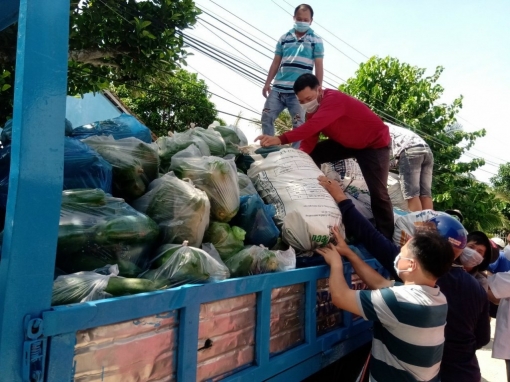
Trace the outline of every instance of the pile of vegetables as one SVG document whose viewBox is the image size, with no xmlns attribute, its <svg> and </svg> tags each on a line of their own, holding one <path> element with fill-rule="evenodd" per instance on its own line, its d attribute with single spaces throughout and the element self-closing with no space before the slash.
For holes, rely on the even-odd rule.
<svg viewBox="0 0 510 382">
<path fill-rule="evenodd" d="M 249 178 L 238 170 L 234 159 L 247 144 L 246 138 L 238 128 L 214 126 L 207 129 L 197 127 L 150 142 L 147 136 L 148 129 L 129 116 L 122 115 L 118 118 L 72 129 L 70 122 L 66 127 L 66 156 L 64 168 L 64 185 L 70 189 L 63 191 L 59 227 L 52 301 L 53 306 L 154 291 L 191 283 L 203 283 L 295 268 L 295 252 L 291 249 L 286 252 L 267 249 L 275 243 L 279 233 L 271 219 L 274 208 L 264 205 Z M 10 159 L 10 145 L 0 151 L 0 200 L 6 200 Z M 1 175 L 6 179 L 3 186 Z"/>
</svg>

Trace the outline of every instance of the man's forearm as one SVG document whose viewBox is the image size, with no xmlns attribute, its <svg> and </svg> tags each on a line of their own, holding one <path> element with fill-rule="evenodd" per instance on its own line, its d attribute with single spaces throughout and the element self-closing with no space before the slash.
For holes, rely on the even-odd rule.
<svg viewBox="0 0 510 382">
<path fill-rule="evenodd" d="M 331 268 L 329 282 L 329 290 L 331 295 L 331 299 L 334 305 L 339 308 L 350 312 L 359 315 L 361 314 L 360 310 L 357 304 L 356 297 L 356 292 L 350 289 L 345 279 L 343 271 L 343 267 L 338 265 L 332 265 Z"/>
<path fill-rule="evenodd" d="M 384 288 L 391 286 L 391 281 L 387 280 L 382 276 L 375 270 L 367 264 L 358 256 L 354 252 L 350 251 L 352 252 L 347 258 L 350 262 L 354 269 L 356 273 L 367 286 L 372 290 Z"/>
<path fill-rule="evenodd" d="M 273 62 L 268 73 L 267 79 L 266 80 L 265 85 L 270 85 L 272 81 L 276 75 L 278 71 L 279 66 L 280 65 Z"/>
<path fill-rule="evenodd" d="M 324 71 L 323 66 L 323 59 L 316 59 L 315 62 L 315 75 L 317 78 L 319 82 L 320 86 L 322 86 L 323 80 Z"/>
</svg>

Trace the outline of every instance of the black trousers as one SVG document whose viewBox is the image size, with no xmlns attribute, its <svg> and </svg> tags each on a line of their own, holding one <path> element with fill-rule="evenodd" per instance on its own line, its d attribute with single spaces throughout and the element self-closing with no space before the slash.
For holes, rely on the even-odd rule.
<svg viewBox="0 0 510 382">
<path fill-rule="evenodd" d="M 386 237 L 391 240 L 393 235 L 394 225 L 394 218 L 392 206 L 390 198 L 388 194 L 387 183 L 389 170 L 390 148 L 386 147 L 378 149 L 355 149 L 347 148 L 332 140 L 328 139 L 318 143 L 310 155 L 320 169 L 321 163 L 334 162 L 343 159 L 354 158 L 357 160 L 366 182 L 371 198 L 371 206 L 377 229 Z"/>
</svg>

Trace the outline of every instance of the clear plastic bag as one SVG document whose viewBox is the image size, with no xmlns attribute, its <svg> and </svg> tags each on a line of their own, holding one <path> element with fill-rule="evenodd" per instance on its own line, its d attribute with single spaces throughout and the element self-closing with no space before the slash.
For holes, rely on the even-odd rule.
<svg viewBox="0 0 510 382">
<path fill-rule="evenodd" d="M 160 227 L 162 243 L 167 244 L 173 243 L 177 244 L 187 240 L 190 246 L 197 247 L 201 245 L 204 235 L 206 229 L 209 224 L 210 208 L 210 202 L 205 192 L 198 189 L 189 181 L 184 181 L 179 179 L 171 172 L 155 180 L 149 185 L 148 192 L 143 196 L 132 203 L 133 207 L 153 219 Z"/>
<path fill-rule="evenodd" d="M 169 137 L 161 137 L 157 139 L 156 144 L 158 148 L 158 154 L 161 161 L 160 168 L 161 166 L 161 171 L 165 173 L 169 171 L 172 156 L 181 151 L 187 148 L 191 145 L 194 145 L 200 152 L 200 156 L 210 156 L 211 154 L 209 147 L 203 139 L 198 136 L 191 135 L 189 131 L 182 133 L 176 133 Z"/>
<path fill-rule="evenodd" d="M 196 187 L 206 192 L 211 203 L 211 213 L 213 218 L 220 222 L 228 222 L 235 216 L 239 208 L 239 190 L 237 173 L 235 166 L 234 161 L 211 156 L 207 157 L 196 157 L 198 150 L 192 146 L 172 156 L 171 169 L 181 179 L 188 178 L 192 180 Z"/>
<path fill-rule="evenodd" d="M 243 249 L 245 236 L 246 232 L 241 228 L 235 226 L 231 226 L 226 223 L 212 222 L 206 231 L 204 237 L 204 241 L 212 243 L 222 259 L 225 260 L 236 254 Z"/>
<path fill-rule="evenodd" d="M 101 274 L 94 272 L 81 272 L 60 276 L 53 282 L 52 299 L 52 306 L 98 300 L 111 297 L 113 296 L 105 291 L 111 277 L 118 275 L 118 267 L 116 266 L 108 266 L 109 274 Z"/>
<path fill-rule="evenodd" d="M 280 232 L 273 220 L 276 213 L 274 205 L 266 205 L 257 193 L 253 195 L 241 196 L 240 201 L 240 207 L 237 214 L 231 223 L 240 227 L 246 231 L 245 244 L 262 245 L 271 248 L 275 245 L 280 235 Z"/>
<path fill-rule="evenodd" d="M 226 145 L 220 133 L 212 129 L 206 129 L 199 127 L 194 127 L 189 130 L 189 135 L 196 136 L 200 138 L 205 141 L 209 148 L 212 156 L 224 157 L 227 154 L 226 149 Z"/>
<path fill-rule="evenodd" d="M 146 143 L 152 143 L 152 136 L 150 130 L 133 116 L 123 113 L 118 117 L 108 120 L 100 121 L 74 128 L 72 136 L 75 138 L 82 139 L 93 136 L 107 136 L 112 135 L 115 139 L 119 139 L 132 137 L 137 138 Z"/>
<path fill-rule="evenodd" d="M 66 272 L 71 273 L 82 271 L 91 271 L 109 264 L 118 264 L 121 276 L 134 277 L 146 269 L 150 260 L 151 251 L 157 240 L 159 233 L 158 225 L 150 218 L 134 209 L 121 199 L 110 197 L 101 190 L 97 189 L 89 190 L 71 190 L 63 192 L 59 226 L 56 266 Z"/>
<path fill-rule="evenodd" d="M 221 126 L 214 126 L 209 128 L 221 134 L 222 137 L 225 142 L 226 146 L 226 153 L 229 154 L 239 155 L 240 153 L 239 147 L 241 146 L 241 140 L 238 134 L 231 127 Z"/>
<path fill-rule="evenodd" d="M 243 173 L 239 172 L 237 173 L 238 177 L 238 181 L 240 192 L 240 196 L 252 195 L 256 195 L 258 193 L 257 192 L 253 184 L 247 175 Z"/>
<path fill-rule="evenodd" d="M 249 247 L 245 247 L 242 251 L 226 260 L 225 263 L 229 270 L 232 277 L 240 277 L 259 274 L 295 269 L 296 263 L 296 257 L 294 249 L 291 247 L 285 251 L 272 251 L 262 246 L 251 246 Z"/>
<path fill-rule="evenodd" d="M 144 194 L 149 183 L 158 177 L 159 169 L 159 158 L 155 147 L 145 143 L 136 138 L 127 138 L 116 140 L 111 136 L 95 136 L 83 140 L 83 142 L 95 150 L 107 161 L 113 166 L 113 195 L 131 201 Z"/>
<path fill-rule="evenodd" d="M 139 276 L 154 281 L 160 285 L 167 280 L 167 286 L 174 286 L 189 283 L 201 283 L 224 280 L 229 277 L 229 272 L 227 267 L 215 259 L 205 251 L 201 249 L 188 246 L 185 241 L 182 245 L 170 244 L 160 247 L 157 251 L 157 255 L 151 265 L 152 269 Z"/>
</svg>

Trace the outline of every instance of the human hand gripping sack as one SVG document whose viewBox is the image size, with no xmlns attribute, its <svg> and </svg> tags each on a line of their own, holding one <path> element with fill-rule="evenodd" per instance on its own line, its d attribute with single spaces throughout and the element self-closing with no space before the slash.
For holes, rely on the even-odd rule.
<svg viewBox="0 0 510 382">
<path fill-rule="evenodd" d="M 340 255 L 337 251 L 334 245 L 330 243 L 327 246 L 317 249 L 316 252 L 323 256 L 327 264 L 331 266 L 331 267 L 335 266 L 338 267 L 343 268 L 342 259 Z"/>
<path fill-rule="evenodd" d="M 279 138 L 277 137 L 266 135 L 260 135 L 253 141 L 255 142 L 260 141 L 260 145 L 263 147 L 281 145 L 281 142 Z"/>
<path fill-rule="evenodd" d="M 349 247 L 343 238 L 340 232 L 340 230 L 338 226 L 336 226 L 331 229 L 331 233 L 333 234 L 334 243 L 333 244 L 336 250 L 340 255 L 345 257 L 347 258 L 351 257 L 354 253 Z"/>
</svg>

